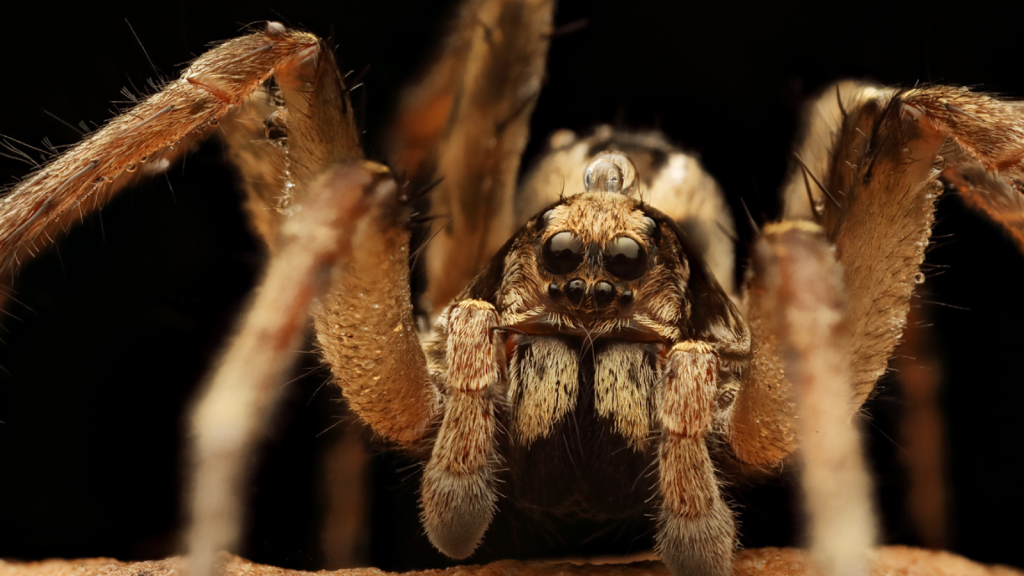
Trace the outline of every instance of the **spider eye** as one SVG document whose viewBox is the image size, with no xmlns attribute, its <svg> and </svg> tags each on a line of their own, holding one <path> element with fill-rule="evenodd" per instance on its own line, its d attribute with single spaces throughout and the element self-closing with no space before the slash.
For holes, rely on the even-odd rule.
<svg viewBox="0 0 1024 576">
<path fill-rule="evenodd" d="M 551 273 L 557 275 L 567 274 L 577 269 L 584 259 L 584 244 L 574 233 L 567 231 L 562 231 L 551 236 L 545 243 L 543 249 L 543 262 L 546 269 Z"/>
<path fill-rule="evenodd" d="M 550 225 L 554 215 L 554 210 L 547 210 L 537 219 L 536 228 L 537 231 L 541 231 Z"/>
<path fill-rule="evenodd" d="M 644 219 L 646 231 L 649 236 L 656 241 L 656 242 L 660 240 L 660 231 L 658 225 L 655 220 L 645 215 Z"/>
<path fill-rule="evenodd" d="M 614 276 L 623 280 L 634 280 L 642 276 L 646 268 L 646 255 L 642 246 L 632 238 L 621 236 L 610 241 L 605 248 L 603 261 L 605 269 Z"/>
</svg>

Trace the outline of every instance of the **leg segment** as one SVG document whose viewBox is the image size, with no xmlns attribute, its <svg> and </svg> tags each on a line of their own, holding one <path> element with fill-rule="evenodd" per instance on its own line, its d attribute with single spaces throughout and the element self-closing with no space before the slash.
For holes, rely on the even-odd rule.
<svg viewBox="0 0 1024 576">
<path fill-rule="evenodd" d="M 659 452 L 660 489 L 662 500 L 657 539 L 657 547 L 663 561 L 675 575 L 725 576 L 730 573 L 735 545 L 736 531 L 734 518 L 721 493 L 706 443 L 706 437 L 711 431 L 717 393 L 718 356 L 707 343 L 687 341 L 675 345 L 670 352 L 665 372 L 661 414 L 663 437 Z"/>
<path fill-rule="evenodd" d="M 102 206 L 115 193 L 141 176 L 161 172 L 195 144 L 202 140 L 229 110 L 239 105 L 273 75 L 308 50 L 318 47 L 319 40 L 311 34 L 287 30 L 273 22 L 262 32 L 231 40 L 199 57 L 182 75 L 129 111 L 113 119 L 70 150 L 42 168 L 6 196 L 0 207 L 0 269 L 9 270 L 51 243 L 60 232 L 68 228 L 86 212 Z"/>
<path fill-rule="evenodd" d="M 491 304 L 468 299 L 451 308 L 447 319 L 448 327 L 446 359 L 447 373 L 447 394 L 444 417 L 429 460 L 424 471 L 421 496 L 422 521 L 432 544 L 448 556 L 458 559 L 467 557 L 476 549 L 494 513 L 496 496 L 492 466 L 496 456 L 494 445 L 495 424 L 494 389 L 503 371 L 503 346 L 495 343 L 493 328 L 497 325 L 497 315 Z"/>
<path fill-rule="evenodd" d="M 413 321 L 408 271 L 408 209 L 398 193 L 374 205 L 371 211 L 353 231 L 351 257 L 340 264 L 343 270 L 334 286 L 312 307 L 318 344 L 352 409 L 380 435 L 405 447 L 414 447 L 439 414 L 439 394 L 427 369 Z M 319 43 L 276 71 L 276 87 L 266 87 L 222 123 L 224 138 L 247 191 L 250 221 L 272 252 L 277 251 L 277 229 L 291 217 L 302 213 L 309 182 L 332 163 L 362 159 L 348 96 L 330 50 Z"/>
<path fill-rule="evenodd" d="M 440 177 L 444 178 L 431 195 L 431 212 L 451 219 L 426 248 L 427 291 L 424 304 L 438 312 L 460 292 L 514 232 L 513 199 L 520 160 L 528 138 L 530 116 L 543 83 L 544 67 L 551 32 L 554 0 L 472 0 L 461 6 L 454 31 L 442 55 L 418 87 L 406 94 L 392 133 L 392 164 L 412 181 L 414 189 Z"/>
<path fill-rule="evenodd" d="M 946 437 L 944 415 L 940 403 L 943 376 L 942 361 L 929 332 L 928 315 L 921 303 L 911 309 L 904 337 L 893 360 L 902 399 L 905 404 L 901 417 L 899 443 L 903 447 L 908 479 L 907 511 L 921 544 L 930 548 L 941 549 L 947 547 L 951 534 L 950 525 L 949 476 L 946 453 L 949 445 Z"/>
<path fill-rule="evenodd" d="M 413 319 L 410 291 L 408 254 L 409 232 L 405 225 L 408 214 L 397 194 L 376 206 L 353 230 L 351 257 L 340 264 L 342 272 L 327 294 L 320 298 L 312 310 L 318 345 L 351 408 L 379 435 L 405 448 L 419 448 L 421 440 L 440 415 L 441 405 L 440 390 L 433 375 L 429 372 Z"/>
<path fill-rule="evenodd" d="M 217 367 L 192 417 L 194 478 L 191 488 L 191 527 L 188 534 L 192 576 L 214 576 L 216 553 L 234 546 L 240 531 L 246 463 L 267 421 L 271 419 L 273 406 L 299 349 L 312 299 L 327 290 L 337 262 L 351 255 L 353 230 L 374 204 L 397 194 L 394 182 L 378 165 L 344 166 L 326 172 L 309 190 L 308 208 L 282 228 L 281 249 L 271 261 L 265 277 L 239 329 Z"/>
<path fill-rule="evenodd" d="M 936 86 L 923 89 L 908 90 L 902 97 L 906 104 L 923 116 L 920 121 L 948 139 L 951 144 L 942 151 L 941 178 L 956 188 L 964 202 L 987 216 L 1007 232 L 1020 250 L 1024 251 L 1024 146 L 1024 106 L 1019 102 L 1006 102 L 962 88 Z"/>
<path fill-rule="evenodd" d="M 860 84 L 844 84 L 826 92 L 809 109 L 817 111 L 830 102 L 836 113 L 812 123 L 808 139 L 819 138 L 828 131 L 832 144 L 829 155 L 809 156 L 791 178 L 805 187 L 802 198 L 792 181 L 786 188 L 786 214 L 811 216 L 821 224 L 827 240 L 835 244 L 848 300 L 846 335 L 851 351 L 851 413 L 861 406 L 884 371 L 905 324 L 906 315 L 930 235 L 934 205 L 942 187 L 938 180 L 947 132 L 923 113 L 927 105 L 918 103 L 925 94 L 920 91 L 897 92 Z M 797 446 L 794 408 L 781 362 L 775 333 L 767 326 L 776 309 L 765 300 L 765 288 L 755 272 L 748 280 L 746 310 L 752 333 L 753 358 L 731 414 L 729 442 L 739 459 L 754 465 L 776 465 Z M 806 142 L 802 149 L 815 149 Z"/>
<path fill-rule="evenodd" d="M 797 452 L 807 525 L 807 535 L 812 555 L 825 575 L 856 575 L 868 573 L 868 551 L 875 543 L 875 529 L 870 480 L 865 464 L 851 406 L 850 368 L 841 274 L 831 249 L 816 225 L 798 221 L 776 224 L 766 227 L 754 250 L 753 265 L 764 289 L 764 301 L 773 312 L 762 319 L 775 336 L 786 377 L 791 385 L 800 444 Z"/>
<path fill-rule="evenodd" d="M 311 180 L 333 163 L 358 161 L 363 157 L 348 95 L 329 47 L 321 43 L 305 50 L 275 73 L 275 84 L 265 84 L 220 122 L 220 133 L 228 148 L 228 156 L 240 174 L 238 180 L 246 191 L 247 200 L 245 206 L 251 225 L 272 252 L 276 247 L 277 231 L 285 219 L 301 210 L 305 192 Z"/>
</svg>

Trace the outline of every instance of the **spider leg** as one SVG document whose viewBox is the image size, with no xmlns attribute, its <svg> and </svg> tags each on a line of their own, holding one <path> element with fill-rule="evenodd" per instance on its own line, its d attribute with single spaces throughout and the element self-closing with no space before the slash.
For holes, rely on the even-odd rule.
<svg viewBox="0 0 1024 576">
<path fill-rule="evenodd" d="M 11 271 L 26 259 L 45 247 L 85 213 L 99 208 L 122 188 L 139 177 L 164 171 L 182 154 L 207 136 L 222 117 L 297 56 L 317 45 L 318 41 L 312 34 L 286 30 L 280 24 L 272 23 L 264 31 L 228 41 L 201 56 L 177 79 L 127 112 L 115 118 L 18 185 L 0 201 L 0 269 Z"/>
<path fill-rule="evenodd" d="M 814 162 L 827 165 L 827 173 L 811 175 L 827 200 L 805 208 L 790 207 L 790 203 L 810 203 L 808 195 L 786 194 L 787 214 L 813 211 L 824 229 L 825 239 L 835 245 L 847 293 L 848 341 L 851 348 L 851 383 L 855 393 L 850 405 L 851 414 L 859 408 L 884 370 L 902 329 L 930 233 L 935 199 L 941 190 L 933 165 L 946 137 L 910 114 L 904 102 L 891 91 L 861 85 L 848 99 L 839 116 L 827 161 Z M 756 465 L 776 465 L 797 447 L 794 412 L 774 333 L 766 322 L 775 312 L 749 280 L 746 305 L 751 330 L 753 355 L 731 415 L 729 444 L 742 461 Z M 835 92 L 826 91 L 822 98 L 836 99 Z"/>
<path fill-rule="evenodd" d="M 273 84 L 265 84 L 221 122 L 221 134 L 228 147 L 229 156 L 238 171 L 247 195 L 246 208 L 251 225 L 272 251 L 276 248 L 277 230 L 287 217 L 300 211 L 304 193 L 313 179 L 332 163 L 355 161 L 363 157 L 348 95 L 331 50 L 324 42 L 303 52 L 276 72 Z"/>
<path fill-rule="evenodd" d="M 910 297 L 920 278 L 920 267 L 930 236 L 934 204 L 946 180 L 961 189 L 966 202 L 979 206 L 1021 243 L 1017 227 L 1024 205 L 1018 187 L 1024 176 L 1024 118 L 1021 107 L 964 89 L 938 86 L 901 91 L 887 90 L 862 85 L 843 115 L 830 151 L 830 163 L 821 180 L 823 189 L 837 201 L 821 203 L 820 220 L 828 240 L 835 244 L 848 292 L 855 408 L 864 402 L 882 373 L 905 326 Z"/>
<path fill-rule="evenodd" d="M 937 549 L 946 548 L 950 539 L 949 474 L 946 454 L 949 445 L 946 436 L 944 415 L 940 403 L 943 375 L 943 362 L 937 350 L 930 329 L 929 316 L 923 305 L 919 303 L 911 308 L 903 339 L 896 351 L 893 362 L 897 383 L 904 406 L 899 425 L 899 443 L 904 449 L 908 480 L 907 511 L 922 545 Z"/>
<path fill-rule="evenodd" d="M 870 478 L 863 457 L 852 404 L 849 352 L 841 273 L 831 248 L 817 225 L 804 221 L 789 221 L 765 227 L 752 252 L 751 297 L 759 300 L 764 313 L 759 319 L 772 334 L 792 397 L 796 431 L 800 444 L 797 454 L 804 504 L 807 514 L 807 536 L 813 558 L 825 574 L 865 574 L 868 567 L 868 552 L 875 543 L 875 527 Z"/>
<path fill-rule="evenodd" d="M 353 231 L 353 254 L 338 265 L 344 269 L 337 282 L 312 307 L 318 346 L 352 409 L 378 434 L 405 447 L 412 447 L 427 431 L 440 411 L 440 395 L 430 376 L 413 321 L 409 284 L 407 207 L 402 195 L 395 195 L 380 204 Z M 277 251 L 277 230 L 287 219 L 304 211 L 304 196 L 312 179 L 333 163 L 362 159 L 350 101 L 332 54 L 326 46 L 318 44 L 275 74 L 276 85 L 265 87 L 221 125 L 229 153 L 247 190 L 247 208 L 252 224 L 273 253 Z"/>
<path fill-rule="evenodd" d="M 657 538 L 657 548 L 662 560 L 674 575 L 724 576 L 730 573 L 736 538 L 735 520 L 721 493 L 705 439 L 712 429 L 717 391 L 718 356 L 709 343 L 687 341 L 675 344 L 669 353 L 665 369 L 663 398 L 660 413 L 663 433 L 659 450 L 660 491 L 662 499 Z"/>
<path fill-rule="evenodd" d="M 941 181 L 996 183 L 1009 189 L 1019 175 L 1024 124 L 1017 107 L 966 90 L 941 87 L 898 91 L 857 84 L 844 84 L 820 98 L 836 101 L 832 116 L 825 113 L 807 133 L 810 139 L 824 126 L 831 137 L 829 151 L 800 162 L 806 193 L 793 193 L 794 185 L 787 186 L 785 213 L 796 217 L 810 215 L 821 224 L 823 242 L 833 245 L 840 272 L 830 273 L 824 247 L 812 248 L 810 239 L 798 253 L 782 238 L 764 237 L 782 263 L 755 269 L 748 281 L 747 318 L 751 325 L 753 356 L 730 415 L 728 440 L 735 454 L 750 465 L 776 465 L 802 442 L 801 458 L 812 548 L 821 566 L 833 573 L 864 570 L 862 549 L 872 542 L 869 499 L 835 496 L 834 474 L 816 476 L 816 469 L 827 470 L 838 453 L 850 467 L 861 460 L 855 430 L 835 426 L 848 422 L 814 383 L 833 370 L 833 381 L 849 381 L 851 395 L 833 391 L 849 415 L 855 414 L 874 388 L 902 334 L 934 218 L 934 204 L 943 187 Z M 804 340 L 793 317 L 811 300 L 817 285 L 834 285 L 847 302 L 841 309 L 820 298 L 817 308 L 819 320 L 807 313 L 802 330 L 818 327 L 820 338 Z M 818 273 L 819 282 L 793 280 L 793 293 L 770 289 L 772 269 L 785 270 L 785 260 L 792 259 L 793 270 Z M 852 494 L 865 494 L 867 489 L 858 472 L 845 474 Z M 825 434 L 805 411 L 834 415 L 818 420 L 837 429 Z M 835 527 L 832 519 L 844 515 L 859 537 Z M 997 219 L 1015 233 L 1012 218 L 999 211 Z M 829 450 L 818 446 L 818 436 L 840 443 Z M 812 225 L 789 222 L 778 226 L 795 228 Z M 831 315 L 838 328 L 824 326 Z M 800 254 L 822 252 L 817 259 Z M 846 360 L 835 356 L 848 349 Z"/>
<path fill-rule="evenodd" d="M 933 222 L 933 205 L 940 189 L 933 164 L 945 138 L 927 125 L 921 126 L 891 92 L 862 86 L 850 95 L 838 90 L 821 98 L 844 98 L 830 153 L 801 170 L 826 163 L 829 171 L 823 176 L 810 173 L 824 201 L 815 203 L 814 194 L 804 194 L 802 202 L 822 227 L 794 220 L 767 229 L 756 250 L 753 269 L 747 281 L 747 317 L 752 333 L 752 359 L 729 417 L 728 442 L 739 459 L 752 465 L 776 465 L 801 444 L 799 455 L 809 543 L 819 567 L 829 574 L 862 574 L 867 568 L 866 554 L 875 537 L 869 482 L 852 419 L 883 371 L 900 334 Z M 833 244 L 841 269 L 832 262 L 829 244 Z M 801 196 L 791 193 L 785 200 L 796 203 Z"/>
<path fill-rule="evenodd" d="M 310 179 L 331 162 L 357 161 L 363 157 L 347 91 L 330 47 L 323 43 L 309 50 L 275 73 L 274 81 L 265 84 L 220 122 L 220 135 L 226 146 L 229 158 L 239 173 L 238 180 L 246 192 L 244 206 L 249 224 L 273 255 L 278 251 L 279 231 L 282 224 L 305 209 L 305 195 Z M 363 529 L 366 471 L 366 459 L 361 441 L 362 429 L 350 413 L 338 414 L 343 438 L 332 451 L 332 472 L 323 478 L 324 488 L 329 495 L 322 544 L 333 552 L 329 556 L 342 567 L 354 563 L 358 529 Z"/>
<path fill-rule="evenodd" d="M 418 86 L 406 94 L 394 125 L 390 158 L 398 173 L 404 173 L 416 190 L 439 178 L 444 178 L 431 193 L 431 212 L 451 219 L 426 247 L 427 292 L 423 303 L 436 313 L 449 303 L 467 284 L 515 231 L 513 199 L 521 156 L 528 139 L 529 120 L 543 82 L 544 67 L 552 26 L 553 0 L 474 0 L 464 3 L 443 53 Z"/>
<path fill-rule="evenodd" d="M 421 442 L 441 414 L 441 388 L 433 370 L 429 369 L 414 321 L 410 294 L 408 249 L 410 235 L 407 225 L 409 211 L 399 194 L 376 207 L 353 231 L 353 250 L 350 257 L 340 263 L 342 273 L 337 281 L 312 309 L 317 342 L 350 407 L 380 436 L 407 449 L 423 448 Z"/>
<path fill-rule="evenodd" d="M 503 341 L 494 338 L 493 328 L 498 325 L 498 317 L 493 305 L 475 300 L 465 300 L 451 307 L 449 313 L 440 319 L 448 325 L 446 345 L 447 393 L 444 417 L 423 475 L 421 495 L 422 521 L 431 542 L 446 555 L 459 559 L 467 557 L 476 549 L 495 511 L 495 480 L 492 464 L 496 457 L 494 442 L 495 432 L 495 388 L 504 369 Z"/>
<path fill-rule="evenodd" d="M 371 214 L 374 206 L 390 201 L 398 192 L 394 182 L 381 166 L 368 163 L 361 165 L 344 165 L 327 171 L 308 188 L 306 209 L 287 221 L 280 231 L 279 247 L 233 340 L 223 356 L 192 416 L 194 478 L 191 488 L 191 526 L 188 536 L 192 576 L 213 576 L 216 572 L 216 553 L 234 546 L 240 533 L 246 463 L 275 406 L 282 384 L 298 353 L 312 300 L 325 292 L 338 272 L 337 262 L 352 255 L 354 231 L 361 219 Z"/>
</svg>

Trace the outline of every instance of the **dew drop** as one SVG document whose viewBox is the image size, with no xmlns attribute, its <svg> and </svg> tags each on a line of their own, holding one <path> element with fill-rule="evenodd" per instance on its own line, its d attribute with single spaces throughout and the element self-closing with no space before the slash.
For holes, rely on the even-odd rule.
<svg viewBox="0 0 1024 576">
<path fill-rule="evenodd" d="M 924 273 L 920 272 L 919 272 L 914 275 L 913 279 L 915 283 L 916 284 L 920 284 L 924 283 L 925 279 L 925 277 Z"/>
<path fill-rule="evenodd" d="M 124 169 L 128 172 L 133 172 L 135 171 L 137 167 L 135 163 L 129 163 Z"/>
<path fill-rule="evenodd" d="M 211 118 L 208 123 L 210 126 L 214 127 L 219 126 L 219 119 L 215 117 L 216 118 Z"/>
</svg>

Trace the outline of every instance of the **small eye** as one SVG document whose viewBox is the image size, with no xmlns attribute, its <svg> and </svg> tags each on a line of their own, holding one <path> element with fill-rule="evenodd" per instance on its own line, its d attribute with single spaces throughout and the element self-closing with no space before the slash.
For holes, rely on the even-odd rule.
<svg viewBox="0 0 1024 576">
<path fill-rule="evenodd" d="M 555 234 L 546 241 L 543 248 L 543 260 L 545 268 L 551 273 L 557 275 L 567 274 L 577 269 L 584 259 L 584 244 L 573 232 L 563 231 Z"/>
<path fill-rule="evenodd" d="M 649 237 L 656 241 L 656 242 L 660 240 L 660 230 L 656 221 L 648 216 L 645 216 L 643 219 L 645 224 L 645 228 L 647 233 Z"/>
<path fill-rule="evenodd" d="M 536 225 L 536 230 L 541 231 L 550 225 L 554 215 L 554 210 L 546 210 L 541 216 L 537 218 Z"/>
<path fill-rule="evenodd" d="M 604 266 L 607 271 L 616 277 L 625 280 L 634 280 L 642 276 L 646 268 L 646 255 L 642 246 L 631 238 L 623 236 L 611 240 L 604 249 Z"/>
</svg>

